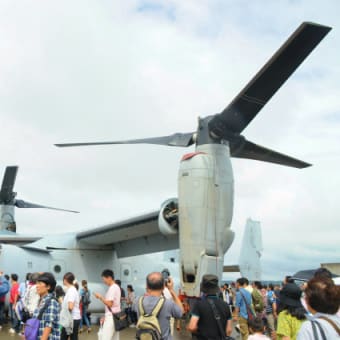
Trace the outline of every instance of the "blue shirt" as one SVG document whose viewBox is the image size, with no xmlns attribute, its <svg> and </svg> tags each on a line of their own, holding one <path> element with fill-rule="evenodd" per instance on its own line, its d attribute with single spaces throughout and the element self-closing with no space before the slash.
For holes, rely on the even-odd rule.
<svg viewBox="0 0 340 340">
<path fill-rule="evenodd" d="M 8 293 L 9 289 L 10 289 L 8 280 L 6 278 L 2 277 L 0 277 L 0 297 L 6 295 Z"/>
<path fill-rule="evenodd" d="M 251 293 L 245 289 L 244 288 L 240 288 L 236 293 L 236 307 L 240 308 L 239 309 L 239 314 L 242 318 L 247 319 L 248 319 L 247 307 L 246 304 L 246 302 L 250 309 L 251 308 L 252 300 Z M 242 296 L 241 294 L 242 292 Z"/>
</svg>

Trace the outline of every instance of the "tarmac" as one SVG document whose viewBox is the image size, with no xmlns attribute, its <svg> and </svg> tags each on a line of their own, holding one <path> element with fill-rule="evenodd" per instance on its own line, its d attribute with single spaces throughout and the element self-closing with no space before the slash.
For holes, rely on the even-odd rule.
<svg viewBox="0 0 340 340">
<path fill-rule="evenodd" d="M 23 337 L 17 334 L 9 334 L 9 326 L 5 325 L 0 332 L 0 340 L 10 340 L 23 339 Z M 91 332 L 87 333 L 86 331 L 79 334 L 79 340 L 98 340 L 97 332 L 98 334 L 98 326 L 93 326 Z M 128 328 L 120 332 L 120 340 L 135 340 L 136 329 L 134 328 Z M 186 340 L 191 339 L 191 334 L 184 330 L 180 331 L 174 330 L 173 340 Z M 236 334 L 232 334 L 236 339 L 240 339 Z"/>
<path fill-rule="evenodd" d="M 17 340 L 23 339 L 23 337 L 17 334 L 10 334 L 9 331 L 9 327 L 5 326 L 4 326 L 2 330 L 0 332 L 0 339 L 3 340 L 14 340 L 19 339 Z M 97 340 L 98 338 L 97 334 L 98 332 L 98 326 L 94 326 L 93 325 L 91 333 L 87 333 L 86 331 L 79 334 L 79 340 Z M 135 339 L 136 329 L 134 328 L 128 328 L 120 332 L 120 340 L 133 340 Z M 174 336 L 174 340 L 191 339 L 191 336 L 185 332 L 178 333 L 176 330 Z"/>
</svg>

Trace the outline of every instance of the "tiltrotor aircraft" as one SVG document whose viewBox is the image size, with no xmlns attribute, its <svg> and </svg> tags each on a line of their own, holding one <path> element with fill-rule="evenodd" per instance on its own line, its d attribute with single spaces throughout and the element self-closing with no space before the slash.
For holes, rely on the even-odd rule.
<svg viewBox="0 0 340 340">
<path fill-rule="evenodd" d="M 55 208 L 34 203 L 29 202 L 22 200 L 16 198 L 17 193 L 13 191 L 14 186 L 18 170 L 18 166 L 8 166 L 5 171 L 0 192 L 0 231 L 8 230 L 6 231 L 16 232 L 16 224 L 14 216 L 15 207 L 20 208 L 43 208 L 61 211 L 65 211 L 69 212 L 78 213 L 77 211 Z"/>
<path fill-rule="evenodd" d="M 195 152 L 184 155 L 180 164 L 178 182 L 178 199 L 170 199 L 163 204 L 159 214 L 148 215 L 139 217 L 131 228 L 120 225 L 115 231 L 119 236 L 120 243 L 116 243 L 115 248 L 122 255 L 129 249 L 134 249 L 135 254 L 172 249 L 180 247 L 180 278 L 184 290 L 188 296 L 198 295 L 201 277 L 206 273 L 214 273 L 221 277 L 222 273 L 224 255 L 233 242 L 234 234 L 230 227 L 233 213 L 233 173 L 230 158 L 233 157 L 250 159 L 299 168 L 307 168 L 310 164 L 266 148 L 249 141 L 241 134 L 269 100 L 332 28 L 312 23 L 306 22 L 301 24 L 291 36 L 228 106 L 220 113 L 200 119 L 196 132 L 178 133 L 168 136 L 120 141 L 56 144 L 61 147 L 118 144 L 155 144 L 179 147 L 186 147 L 195 144 L 196 148 Z M 78 239 L 92 245 L 108 245 L 113 243 L 111 227 L 79 234 Z"/>
</svg>

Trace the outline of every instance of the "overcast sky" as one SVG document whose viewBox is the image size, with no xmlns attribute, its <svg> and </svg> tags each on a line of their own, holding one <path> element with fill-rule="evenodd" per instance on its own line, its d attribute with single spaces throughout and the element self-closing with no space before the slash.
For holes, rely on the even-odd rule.
<svg viewBox="0 0 340 340">
<path fill-rule="evenodd" d="M 15 188 L 19 198 L 38 203 L 82 211 L 79 215 L 43 210 L 16 210 L 16 216 L 19 233 L 53 233 L 88 229 L 158 209 L 163 201 L 176 195 L 178 165 L 181 155 L 194 149 L 180 149 L 146 145 L 59 149 L 52 145 L 58 142 L 118 140 L 153 136 L 196 130 L 197 117 L 220 112 L 233 98 L 285 40 L 304 21 L 312 21 L 334 27 L 329 34 L 266 106 L 243 133 L 252 141 L 312 163 L 312 168 L 300 170 L 247 160 L 233 160 L 235 179 L 235 207 L 232 228 L 236 233 L 236 239 L 226 258 L 227 265 L 237 262 L 245 221 L 249 217 L 262 222 L 264 251 L 263 262 L 264 278 L 278 278 L 301 269 L 317 267 L 321 262 L 339 262 L 340 218 L 340 96 L 340 1 L 229 1 L 205 0 L 138 1 L 80 0 L 68 1 L 0 0 L 0 111 L 1 117 L 0 172 L 8 165 L 20 166 Z"/>
</svg>

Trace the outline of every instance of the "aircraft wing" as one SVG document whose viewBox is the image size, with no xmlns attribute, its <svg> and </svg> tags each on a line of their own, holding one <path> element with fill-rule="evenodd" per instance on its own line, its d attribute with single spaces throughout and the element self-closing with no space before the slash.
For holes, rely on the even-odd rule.
<svg viewBox="0 0 340 340">
<path fill-rule="evenodd" d="M 159 229 L 158 222 L 159 210 L 151 213 L 146 214 L 119 222 L 102 226 L 94 229 L 78 233 L 76 236 L 78 242 L 93 246 L 113 246 L 114 250 L 116 250 L 118 257 L 126 257 L 162 251 L 165 251 L 179 248 L 178 235 L 163 235 Z"/>
<path fill-rule="evenodd" d="M 8 244 L 21 246 L 32 243 L 42 238 L 38 236 L 23 235 L 17 234 L 13 232 L 7 231 L 6 232 L 5 230 L 0 232 L 0 244 Z"/>
</svg>

